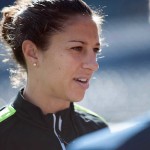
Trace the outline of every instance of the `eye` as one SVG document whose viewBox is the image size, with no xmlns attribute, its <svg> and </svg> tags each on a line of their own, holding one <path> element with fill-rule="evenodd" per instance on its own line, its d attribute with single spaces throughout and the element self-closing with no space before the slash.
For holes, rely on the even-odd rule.
<svg viewBox="0 0 150 150">
<path fill-rule="evenodd" d="M 96 53 L 101 53 L 101 49 L 97 48 L 95 48 L 92 50 Z"/>
<path fill-rule="evenodd" d="M 77 46 L 75 47 L 70 48 L 77 51 L 82 51 L 82 47 L 81 46 Z"/>
</svg>

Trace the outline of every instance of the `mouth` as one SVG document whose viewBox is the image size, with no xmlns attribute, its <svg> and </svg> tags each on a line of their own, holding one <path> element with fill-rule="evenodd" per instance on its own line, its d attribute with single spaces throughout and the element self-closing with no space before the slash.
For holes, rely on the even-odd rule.
<svg viewBox="0 0 150 150">
<path fill-rule="evenodd" d="M 74 78 L 74 80 L 82 83 L 87 83 L 89 80 L 90 79 L 82 78 Z"/>
<path fill-rule="evenodd" d="M 85 90 L 89 88 L 89 79 L 87 78 L 74 78 L 74 82 L 75 80 L 77 84 L 78 82 L 78 86 L 79 84 L 84 90 L 85 88 Z"/>
</svg>

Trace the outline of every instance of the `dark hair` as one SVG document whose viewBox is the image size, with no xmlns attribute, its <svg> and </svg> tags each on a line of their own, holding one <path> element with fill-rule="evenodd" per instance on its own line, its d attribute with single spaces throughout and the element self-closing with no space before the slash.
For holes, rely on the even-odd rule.
<svg viewBox="0 0 150 150">
<path fill-rule="evenodd" d="M 84 15 L 88 16 L 93 17 L 95 14 L 87 4 L 81 0 L 38 0 L 38 1 L 25 4 L 21 4 L 15 3 L 13 6 L 7 7 L 2 10 L 3 16 L 1 23 L 1 32 L 3 40 L 9 45 L 12 50 L 15 59 L 24 69 L 28 69 L 27 68 L 24 56 L 22 50 L 22 44 L 24 40 L 31 40 L 34 44 L 35 42 L 36 46 L 45 51 L 48 43 L 48 38 L 46 37 L 50 37 L 57 32 L 63 30 L 64 24 L 65 24 L 67 20 L 72 19 L 76 15 Z"/>
</svg>

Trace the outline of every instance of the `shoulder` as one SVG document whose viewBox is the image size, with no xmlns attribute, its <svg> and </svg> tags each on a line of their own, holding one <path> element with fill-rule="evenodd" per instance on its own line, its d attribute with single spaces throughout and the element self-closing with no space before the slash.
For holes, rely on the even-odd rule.
<svg viewBox="0 0 150 150">
<path fill-rule="evenodd" d="M 0 123 L 4 121 L 15 114 L 16 112 L 16 111 L 10 104 L 9 106 L 3 107 L 0 111 Z"/>
<path fill-rule="evenodd" d="M 0 146 L 3 147 L 8 139 L 9 136 L 11 131 L 13 130 L 10 130 L 14 128 L 14 124 L 16 121 L 15 116 L 16 110 L 11 106 L 7 106 L 3 108 L 0 110 Z"/>
<path fill-rule="evenodd" d="M 81 120 L 82 122 L 86 122 L 84 123 L 91 125 L 89 126 L 93 126 L 95 129 L 99 129 L 103 128 L 108 127 L 107 123 L 103 117 L 86 108 L 82 106 L 75 104 L 74 103 L 74 108 L 76 115 L 80 121 Z"/>
<path fill-rule="evenodd" d="M 6 131 L 9 130 L 12 126 L 13 128 L 13 125 L 15 121 L 15 115 L 16 111 L 13 107 L 9 105 L 10 106 L 7 106 L 1 109 L 0 112 L 0 132 L 1 134 Z"/>
</svg>

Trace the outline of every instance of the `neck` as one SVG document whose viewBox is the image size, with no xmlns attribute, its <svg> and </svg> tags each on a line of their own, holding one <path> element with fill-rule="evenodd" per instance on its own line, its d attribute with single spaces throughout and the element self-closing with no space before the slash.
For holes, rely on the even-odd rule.
<svg viewBox="0 0 150 150">
<path fill-rule="evenodd" d="M 46 93 L 45 96 L 41 90 L 40 91 L 36 88 L 29 88 L 27 85 L 24 90 L 23 95 L 27 101 L 28 101 L 37 106 L 42 110 L 43 114 L 54 113 L 58 112 L 59 111 L 63 110 L 67 108 L 69 108 L 70 104 L 70 102 L 69 101 L 60 99 L 49 95 L 47 97 Z"/>
</svg>

